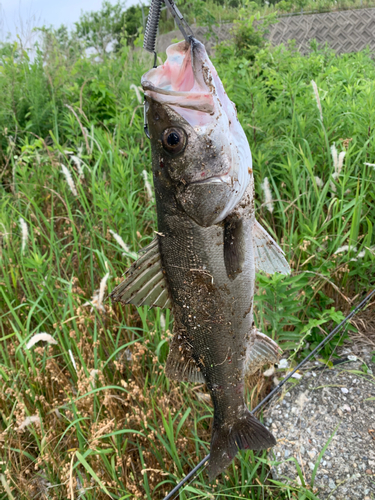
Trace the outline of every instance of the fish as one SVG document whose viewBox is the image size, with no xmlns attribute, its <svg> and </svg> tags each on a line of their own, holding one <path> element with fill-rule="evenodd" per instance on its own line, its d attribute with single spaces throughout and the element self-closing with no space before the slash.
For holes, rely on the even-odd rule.
<svg viewBox="0 0 375 500">
<path fill-rule="evenodd" d="M 125 279 L 111 293 L 112 301 L 172 309 L 174 321 L 173 333 L 165 369 L 166 376 L 173 380 L 206 384 L 213 404 L 213 416 L 208 473 L 210 482 L 229 466 L 239 449 L 263 450 L 276 445 L 275 437 L 248 409 L 244 398 L 245 377 L 255 372 L 266 363 L 277 363 L 281 351 L 276 342 L 256 329 L 253 318 L 253 303 L 256 272 L 289 274 L 290 269 L 283 252 L 276 242 L 255 219 L 254 204 L 254 186 L 251 151 L 244 131 L 237 117 L 236 108 L 227 95 L 220 79 L 201 42 L 192 39 L 168 46 L 166 62 L 144 74 L 141 81 L 145 97 L 145 108 L 152 153 L 152 166 L 158 226 L 155 237 L 126 272 Z"/>
</svg>

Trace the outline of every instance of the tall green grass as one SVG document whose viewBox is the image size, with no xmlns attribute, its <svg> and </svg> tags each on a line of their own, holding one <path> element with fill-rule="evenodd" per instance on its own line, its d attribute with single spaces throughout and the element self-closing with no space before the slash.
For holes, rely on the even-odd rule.
<svg viewBox="0 0 375 500">
<path fill-rule="evenodd" d="M 2 56 L 0 85 L 3 105 L 0 112 L 1 145 L 0 188 L 0 371 L 3 389 L 0 395 L 1 425 L 1 482 L 4 489 L 3 498 L 83 498 L 90 499 L 161 498 L 208 452 L 211 410 L 203 387 L 170 382 L 163 373 L 173 321 L 170 312 L 112 305 L 107 298 L 136 253 L 152 239 L 156 224 L 155 206 L 146 193 L 142 170 L 147 169 L 151 181 L 149 144 L 143 133 L 143 113 L 131 84 L 139 85 L 141 75 L 152 62 L 141 53 L 132 52 L 127 48 L 99 63 L 83 56 L 62 53 L 52 44 L 31 61 L 16 49 Z M 260 50 L 253 63 L 229 53 L 214 61 L 228 93 L 237 106 L 239 118 L 248 136 L 254 160 L 257 218 L 282 245 L 294 271 L 289 278 L 260 276 L 255 316 L 258 326 L 296 356 L 305 356 L 374 280 L 374 168 L 364 163 L 375 163 L 374 119 L 374 64 L 368 52 L 337 57 L 326 49 L 302 58 L 292 47 Z M 204 472 L 182 492 L 180 498 L 318 498 L 307 486 L 297 489 L 272 480 L 264 453 L 259 459 L 251 452 L 243 453 L 213 487 L 208 484 Z M 335 142 L 338 152 L 347 152 L 340 175 L 336 176 L 330 148 Z M 52 336 L 58 344 L 40 343 L 27 350 L 26 344 L 35 334 L 44 332 Z M 266 176 L 269 180 L 274 208 L 270 213 L 261 186 Z M 311 80 L 318 86 L 324 120 L 318 111 Z M 248 387 L 249 398 L 262 397 L 260 385 Z M 106 278 L 105 298 L 100 305 L 97 290 Z M 70 171 L 76 194 L 62 172 L 62 164 Z M 20 217 L 27 223 L 28 238 L 22 236 Z M 122 237 L 125 248 L 113 237 L 113 232 Z M 39 417 L 40 423 L 26 421 L 29 416 Z M 327 357 L 337 339 L 326 350 Z"/>
</svg>

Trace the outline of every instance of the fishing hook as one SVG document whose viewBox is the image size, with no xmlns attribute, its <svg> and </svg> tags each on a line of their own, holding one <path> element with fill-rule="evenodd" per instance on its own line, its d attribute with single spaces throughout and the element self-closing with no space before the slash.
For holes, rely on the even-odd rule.
<svg viewBox="0 0 375 500">
<path fill-rule="evenodd" d="M 183 17 L 177 6 L 175 4 L 173 0 L 152 0 L 148 16 L 144 39 L 143 48 L 149 52 L 154 54 L 153 68 L 156 68 L 157 57 L 156 46 L 156 40 L 163 1 L 168 9 L 169 9 L 184 38 L 186 42 L 190 42 L 194 35 L 190 27 Z M 146 108 L 144 102 L 144 130 L 147 137 L 150 138 L 150 136 L 147 121 Z"/>
</svg>

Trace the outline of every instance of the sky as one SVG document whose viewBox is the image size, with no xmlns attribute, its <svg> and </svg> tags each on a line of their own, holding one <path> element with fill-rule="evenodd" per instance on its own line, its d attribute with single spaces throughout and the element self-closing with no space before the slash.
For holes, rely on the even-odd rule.
<svg viewBox="0 0 375 500">
<path fill-rule="evenodd" d="M 17 33 L 24 37 L 29 36 L 32 28 L 44 25 L 58 27 L 62 24 L 72 27 L 74 22 L 78 21 L 81 12 L 99 10 L 103 0 L 0 0 L 0 40 L 4 40 L 8 32 L 11 34 L 11 39 L 15 39 Z M 128 6 L 139 3 L 139 0 L 127 0 L 126 6 Z M 111 3 L 116 3 L 116 0 L 110 0 Z"/>
</svg>

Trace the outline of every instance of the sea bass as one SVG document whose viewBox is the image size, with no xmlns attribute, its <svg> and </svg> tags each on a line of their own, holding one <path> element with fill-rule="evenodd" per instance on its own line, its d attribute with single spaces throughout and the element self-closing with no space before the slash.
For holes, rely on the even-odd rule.
<svg viewBox="0 0 375 500">
<path fill-rule="evenodd" d="M 174 316 L 174 332 L 166 365 L 166 374 L 170 379 L 206 383 L 212 399 L 214 412 L 208 473 L 211 480 L 229 465 L 239 449 L 261 450 L 271 447 L 276 443 L 274 436 L 249 412 L 244 399 L 244 382 L 246 374 L 253 373 L 264 364 L 278 361 L 280 352 L 276 343 L 255 329 L 253 321 L 253 300 L 256 269 L 270 273 L 291 271 L 282 251 L 271 237 L 254 219 L 252 159 L 248 141 L 238 120 L 235 107 L 228 97 L 203 45 L 193 37 L 189 42 L 181 42 L 168 47 L 166 64 L 150 70 L 142 78 L 152 153 L 152 164 L 158 223 L 157 236 L 127 272 L 125 280 L 110 294 L 113 300 L 128 303 L 171 308 Z"/>
</svg>

